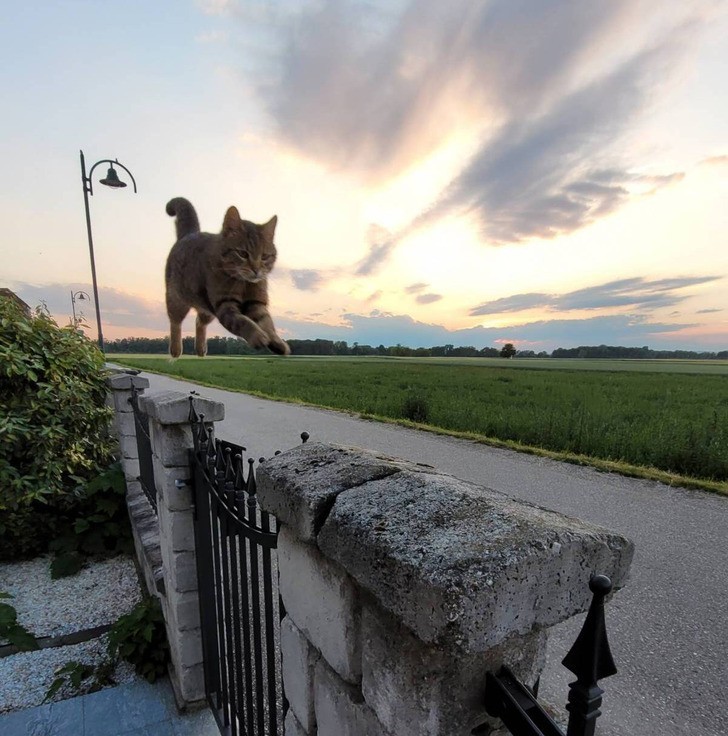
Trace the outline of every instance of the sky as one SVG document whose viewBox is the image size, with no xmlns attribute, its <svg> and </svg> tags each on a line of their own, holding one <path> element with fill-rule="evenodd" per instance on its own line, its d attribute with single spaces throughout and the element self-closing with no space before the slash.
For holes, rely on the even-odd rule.
<svg viewBox="0 0 728 736">
<path fill-rule="evenodd" d="M 719 0 L 372 0 L 126 0 L 32 0 L 4 3 L 0 34 L 1 132 L 0 203 L 0 286 L 9 286 L 31 305 L 45 303 L 60 325 L 70 322 L 72 292 L 93 295 L 78 151 L 83 149 L 89 169 L 98 160 L 117 159 L 132 172 L 139 190 L 104 188 L 105 163 L 95 168 L 90 206 L 104 338 L 166 335 L 163 274 L 175 227 L 163 209 L 170 198 L 183 195 L 195 205 L 204 231 L 219 232 L 227 207 L 236 204 L 243 218 L 263 224 L 276 214 L 278 262 L 269 280 L 273 320 L 284 338 L 325 338 L 365 344 L 515 346 L 536 351 L 600 344 L 715 351 L 728 349 L 728 4 Z M 94 304 L 77 300 L 91 338 L 96 336 Z M 184 323 L 184 334 L 194 334 L 194 316 Z M 216 322 L 209 334 L 227 334 Z"/>
</svg>

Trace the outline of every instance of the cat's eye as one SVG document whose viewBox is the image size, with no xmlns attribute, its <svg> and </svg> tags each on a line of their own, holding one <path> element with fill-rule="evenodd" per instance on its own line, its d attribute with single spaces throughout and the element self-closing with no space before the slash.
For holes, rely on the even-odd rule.
<svg viewBox="0 0 728 736">
<path fill-rule="evenodd" d="M 247 251 L 243 251 L 237 252 L 237 251 L 233 254 L 241 260 L 247 260 L 249 255 Z"/>
</svg>

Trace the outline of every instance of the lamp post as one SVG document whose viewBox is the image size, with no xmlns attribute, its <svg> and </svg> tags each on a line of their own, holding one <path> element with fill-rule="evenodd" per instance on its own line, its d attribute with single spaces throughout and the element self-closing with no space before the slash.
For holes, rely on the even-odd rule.
<svg viewBox="0 0 728 736">
<path fill-rule="evenodd" d="M 97 323 L 99 349 L 103 352 L 104 348 L 96 274 L 89 204 L 89 195 L 93 195 L 92 175 L 95 168 L 102 163 L 106 163 L 110 165 L 105 178 L 100 180 L 101 184 L 114 188 L 122 188 L 128 185 L 120 180 L 114 166 L 120 166 L 131 178 L 135 194 L 137 191 L 136 184 L 133 176 L 130 171 L 116 160 L 105 159 L 97 161 L 91 168 L 87 176 L 83 151 L 80 151 L 80 157 L 86 220 L 92 277 Z"/>
<path fill-rule="evenodd" d="M 77 319 L 75 307 L 76 300 L 81 301 L 90 301 L 91 299 L 89 295 L 84 291 L 79 291 L 75 292 L 71 291 L 71 297 L 73 320 L 74 327 L 77 327 L 80 317 Z"/>
</svg>

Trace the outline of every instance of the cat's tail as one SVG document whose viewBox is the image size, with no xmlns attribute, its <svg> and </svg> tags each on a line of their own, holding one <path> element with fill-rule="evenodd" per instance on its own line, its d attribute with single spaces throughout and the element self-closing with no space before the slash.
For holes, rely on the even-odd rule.
<svg viewBox="0 0 728 736">
<path fill-rule="evenodd" d="M 166 211 L 169 216 L 176 217 L 176 232 L 178 240 L 189 234 L 200 232 L 199 221 L 195 210 L 193 206 L 187 199 L 180 197 L 175 197 L 168 202 L 166 206 Z"/>
</svg>

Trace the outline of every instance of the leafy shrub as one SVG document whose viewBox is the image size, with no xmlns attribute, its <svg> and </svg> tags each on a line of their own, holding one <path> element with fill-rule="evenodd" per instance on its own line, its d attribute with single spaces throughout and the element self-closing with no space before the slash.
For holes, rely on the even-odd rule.
<svg viewBox="0 0 728 736">
<path fill-rule="evenodd" d="M 424 423 L 428 421 L 429 415 L 429 404 L 426 397 L 418 393 L 410 393 L 403 401 L 401 413 L 404 418 L 415 422 Z"/>
<path fill-rule="evenodd" d="M 150 682 L 154 682 L 165 674 L 169 657 L 169 650 L 162 611 L 158 599 L 154 597 L 147 597 L 135 606 L 130 613 L 120 617 L 109 632 L 109 654 L 113 657 L 120 656 L 135 666 L 135 671 Z"/>
<path fill-rule="evenodd" d="M 58 528 L 58 533 L 48 547 L 57 554 L 51 565 L 51 575 L 54 579 L 74 574 L 80 570 L 83 563 L 83 555 L 106 555 L 132 551 L 133 547 L 125 497 L 126 486 L 121 464 L 116 462 L 86 485 L 73 511 Z"/>
<path fill-rule="evenodd" d="M 113 445 L 108 429 L 111 412 L 105 405 L 106 390 L 103 353 L 72 326 L 58 327 L 45 309 L 39 308 L 29 315 L 10 298 L 0 298 L 0 511 L 19 511 L 36 501 L 49 503 L 72 492 L 109 462 Z"/>
<path fill-rule="evenodd" d="M 17 622 L 17 612 L 15 608 L 8 603 L 0 603 L 0 638 L 6 640 L 17 647 L 21 651 L 26 651 L 37 650 L 39 647 L 35 637 L 27 629 Z M 0 600 L 13 598 L 10 594 L 6 592 L 0 592 Z"/>
</svg>

